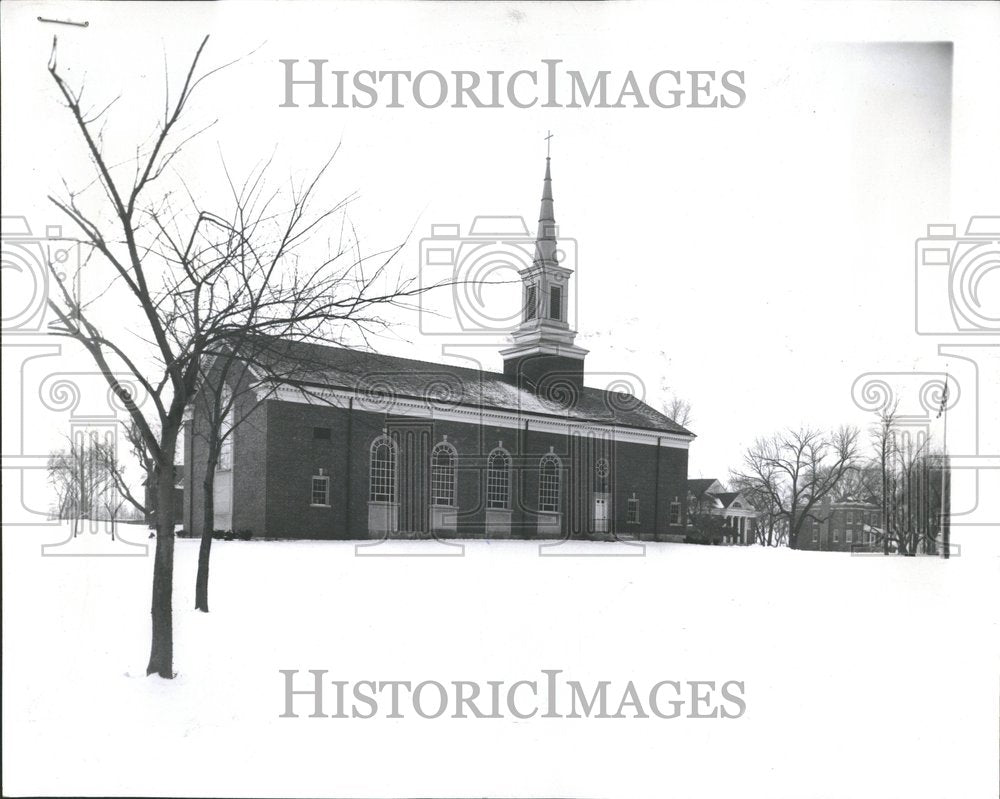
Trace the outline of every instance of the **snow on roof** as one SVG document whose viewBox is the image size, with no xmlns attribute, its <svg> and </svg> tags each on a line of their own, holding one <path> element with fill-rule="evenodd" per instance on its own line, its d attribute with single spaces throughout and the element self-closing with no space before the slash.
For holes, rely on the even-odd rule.
<svg viewBox="0 0 1000 799">
<path fill-rule="evenodd" d="M 561 417 L 577 420 L 659 431 L 693 437 L 692 433 L 632 395 L 585 386 L 580 390 L 560 384 L 560 391 L 553 390 L 550 396 L 515 385 L 499 373 L 338 347 L 298 342 L 276 342 L 256 357 L 262 362 L 268 361 L 281 374 L 295 376 L 294 383 L 305 386 L 318 386 L 392 397 L 424 399 L 443 405 L 489 408 Z"/>
</svg>

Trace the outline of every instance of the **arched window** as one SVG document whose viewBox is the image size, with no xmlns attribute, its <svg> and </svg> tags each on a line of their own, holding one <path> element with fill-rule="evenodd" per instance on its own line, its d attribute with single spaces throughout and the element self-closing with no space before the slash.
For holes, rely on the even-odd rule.
<svg viewBox="0 0 1000 799">
<path fill-rule="evenodd" d="M 539 511 L 554 512 L 559 511 L 560 499 L 560 476 L 561 464 L 559 458 L 553 454 L 547 454 L 540 460 Z"/>
<path fill-rule="evenodd" d="M 456 472 L 457 450 L 449 443 L 443 440 L 433 448 L 431 456 L 431 500 L 433 505 L 454 506 L 456 495 Z"/>
<path fill-rule="evenodd" d="M 511 459 L 506 451 L 500 448 L 496 448 L 489 455 L 487 465 L 487 509 L 510 509 L 510 484 L 511 480 L 510 471 Z"/>
<path fill-rule="evenodd" d="M 383 435 L 373 441 L 370 452 L 370 501 L 377 502 L 396 502 L 396 464 L 397 448 L 395 443 L 387 436 Z"/>
</svg>

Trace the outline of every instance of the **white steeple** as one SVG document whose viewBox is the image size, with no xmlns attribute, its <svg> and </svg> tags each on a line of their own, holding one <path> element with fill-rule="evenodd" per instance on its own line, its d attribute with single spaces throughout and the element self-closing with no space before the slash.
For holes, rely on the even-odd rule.
<svg viewBox="0 0 1000 799">
<path fill-rule="evenodd" d="M 547 156 L 533 263 L 519 271 L 523 286 L 521 323 L 512 333 L 512 347 L 501 351 L 505 365 L 504 371 L 507 378 L 525 382 L 536 389 L 547 374 L 558 374 L 582 385 L 584 359 L 587 351 L 573 344 L 576 334 L 568 324 L 569 306 L 573 296 L 570 291 L 571 270 L 562 263 L 563 259 L 557 240 L 558 230 L 555 220 L 551 173 L 551 158 Z"/>
</svg>

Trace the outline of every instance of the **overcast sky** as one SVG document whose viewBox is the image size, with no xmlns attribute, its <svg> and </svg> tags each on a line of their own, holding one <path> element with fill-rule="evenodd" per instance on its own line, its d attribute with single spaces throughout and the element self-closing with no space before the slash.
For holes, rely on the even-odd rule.
<svg viewBox="0 0 1000 799">
<path fill-rule="evenodd" d="M 193 143 L 181 167 L 196 191 L 221 191 L 220 151 L 237 175 L 276 150 L 273 179 L 307 173 L 342 142 L 326 195 L 330 202 L 357 191 L 350 214 L 367 251 L 383 249 L 410 237 L 399 261 L 411 273 L 420 269 L 420 243 L 437 223 L 460 224 L 464 233 L 477 215 L 523 215 L 534 234 L 545 156 L 545 135 L 550 129 L 556 217 L 562 238 L 574 241 L 577 343 L 590 350 L 588 384 L 599 386 L 634 373 L 647 402 L 659 408 L 668 387 L 693 405 L 690 476 L 725 477 L 755 437 L 785 426 L 870 422 L 851 400 L 851 385 L 861 372 L 945 367 L 913 327 L 913 241 L 932 223 L 977 211 L 976 163 L 950 156 L 957 136 L 967 152 L 986 152 L 952 126 L 952 48 L 916 31 L 911 44 L 849 44 L 859 15 L 867 15 L 866 36 L 879 30 L 875 12 L 826 6 L 732 8 L 708 21 L 692 10 L 599 4 L 520 5 L 360 4 L 67 5 L 22 3 L 4 5 L 3 214 L 26 214 L 36 229 L 60 220 L 44 195 L 83 175 L 80 149 L 44 69 L 53 33 L 60 34 L 59 61 L 76 81 L 86 76 L 87 94 L 97 108 L 121 93 L 109 116 L 107 144 L 128 158 L 128 144 L 147 132 L 162 104 L 165 58 L 174 90 L 201 36 L 210 32 L 206 66 L 254 52 L 203 85 L 188 115 L 192 128 L 217 118 L 219 123 Z M 283 108 L 282 59 L 329 59 L 329 70 L 541 70 L 546 58 L 590 76 L 607 69 L 615 86 L 629 70 L 646 78 L 663 69 L 743 71 L 746 102 L 736 109 L 586 108 L 384 108 Z M 498 369 L 501 339 L 423 336 L 416 314 L 408 314 L 378 347 L 389 353 L 443 361 L 442 345 L 473 345 L 487 368 Z M 506 287 L 486 294 L 502 316 L 519 301 L 517 289 Z M 434 297 L 439 328 L 456 313 L 451 293 Z M 90 21 L 86 28 L 37 24 L 37 14 Z M 795 17 L 797 36 L 787 37 L 780 22 Z"/>
</svg>

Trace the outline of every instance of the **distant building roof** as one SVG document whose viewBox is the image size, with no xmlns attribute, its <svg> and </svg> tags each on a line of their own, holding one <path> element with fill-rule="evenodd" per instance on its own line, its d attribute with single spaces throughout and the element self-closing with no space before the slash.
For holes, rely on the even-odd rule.
<svg viewBox="0 0 1000 799">
<path fill-rule="evenodd" d="M 738 507 L 745 508 L 749 511 L 757 512 L 748 499 L 739 491 L 733 492 L 725 491 L 721 482 L 713 478 L 688 479 L 687 484 L 688 494 L 694 497 L 703 506 L 710 505 L 717 510 L 725 510 L 733 507 L 737 500 L 741 500 L 743 504 Z"/>
<path fill-rule="evenodd" d="M 881 507 L 874 502 L 862 500 L 845 499 L 831 501 L 830 508 L 860 508 L 877 510 Z"/>
<path fill-rule="evenodd" d="M 422 400 L 440 406 L 461 406 L 521 412 L 663 432 L 694 438 L 694 434 L 632 395 L 589 387 L 580 388 L 560 383 L 549 392 L 538 393 L 516 386 L 500 373 L 417 360 L 345 348 L 298 342 L 274 341 L 254 357 L 284 376 L 295 376 L 289 382 L 298 385 L 341 389 L 381 397 L 388 406 L 393 398 Z"/>
<path fill-rule="evenodd" d="M 725 492 L 713 494 L 721 501 L 723 507 L 727 508 L 741 496 L 740 492 Z"/>
<path fill-rule="evenodd" d="M 706 493 L 710 488 L 719 481 L 714 478 L 701 478 L 697 479 L 689 479 L 687 482 L 687 489 L 689 494 L 692 494 L 696 497 L 700 497 Z"/>
</svg>

